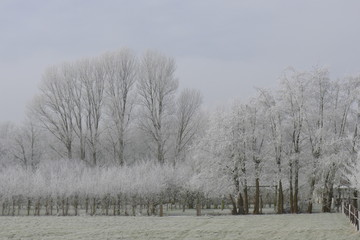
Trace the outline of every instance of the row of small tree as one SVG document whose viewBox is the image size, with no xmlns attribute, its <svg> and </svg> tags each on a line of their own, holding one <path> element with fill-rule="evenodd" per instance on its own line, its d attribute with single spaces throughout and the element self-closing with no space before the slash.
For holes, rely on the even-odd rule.
<svg viewBox="0 0 360 240">
<path fill-rule="evenodd" d="M 81 211 L 93 215 L 99 214 L 114 215 L 135 215 L 135 213 L 152 214 L 164 204 L 181 205 L 193 205 L 193 197 L 189 198 L 191 190 L 189 183 L 191 170 L 186 166 L 182 166 L 176 169 L 170 164 L 161 165 L 152 161 L 139 162 L 130 166 L 94 167 L 86 165 L 79 160 L 58 160 L 40 163 L 36 169 L 26 169 L 22 167 L 10 166 L 2 169 L 0 173 L 0 199 L 3 215 L 27 215 L 31 214 L 38 215 L 78 215 Z"/>
</svg>

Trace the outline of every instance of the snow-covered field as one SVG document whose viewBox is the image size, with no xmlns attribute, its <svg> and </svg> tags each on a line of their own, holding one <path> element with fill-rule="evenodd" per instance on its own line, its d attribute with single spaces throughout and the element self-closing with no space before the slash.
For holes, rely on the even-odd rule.
<svg viewBox="0 0 360 240">
<path fill-rule="evenodd" d="M 305 214 L 293 215 L 230 216 L 202 217 L 179 216 L 175 217 L 101 217 L 103 216 L 94 217 L 0 217 L 0 239 L 111 239 L 219 239 L 223 240 L 228 239 L 240 239 L 244 240 L 249 239 L 285 239 L 289 240 L 300 239 L 317 239 L 336 240 L 345 239 L 349 240 L 354 239 L 360 239 L 360 236 L 342 214 L 317 214 L 309 215 Z"/>
</svg>

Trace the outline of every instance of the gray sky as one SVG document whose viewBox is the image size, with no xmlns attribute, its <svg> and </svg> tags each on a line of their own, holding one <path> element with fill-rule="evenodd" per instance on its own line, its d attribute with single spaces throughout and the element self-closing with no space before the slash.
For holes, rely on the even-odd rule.
<svg viewBox="0 0 360 240">
<path fill-rule="evenodd" d="M 277 88 L 279 74 L 289 65 L 301 70 L 310 69 L 313 65 L 329 66 L 331 76 L 335 78 L 360 73 L 360 1 L 354 0 L 339 1 L 325 0 L 294 1 L 284 0 L 245 1 L 239 0 L 58 0 L 0 0 L 0 122 L 7 121 L 22 122 L 26 106 L 36 93 L 42 74 L 47 66 L 90 56 L 95 56 L 107 51 L 128 47 L 140 54 L 147 49 L 155 49 L 176 59 L 178 68 L 176 73 L 180 80 L 180 86 L 196 88 L 203 92 L 205 105 L 210 108 L 227 102 L 234 98 L 247 99 L 255 94 L 254 86 L 270 88 Z"/>
</svg>

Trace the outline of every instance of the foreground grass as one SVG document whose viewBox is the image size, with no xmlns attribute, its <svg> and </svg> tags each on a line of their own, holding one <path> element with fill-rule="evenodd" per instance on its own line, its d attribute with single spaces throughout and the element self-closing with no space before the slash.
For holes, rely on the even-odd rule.
<svg viewBox="0 0 360 240">
<path fill-rule="evenodd" d="M 337 213 L 335 214 L 316 214 L 310 215 L 306 214 L 292 215 L 231 216 L 201 217 L 184 216 L 172 217 L 101 217 L 103 216 L 94 217 L 0 217 L 0 239 L 111 239 L 220 239 L 224 240 L 231 239 L 286 239 L 290 240 L 297 239 L 320 239 L 335 240 L 345 239 L 349 240 L 354 239 L 360 239 L 360 236 L 342 214 Z"/>
</svg>

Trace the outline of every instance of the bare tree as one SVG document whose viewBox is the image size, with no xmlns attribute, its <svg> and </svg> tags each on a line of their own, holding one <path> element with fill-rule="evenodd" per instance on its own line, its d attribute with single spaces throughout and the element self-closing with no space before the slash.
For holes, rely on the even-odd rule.
<svg viewBox="0 0 360 240">
<path fill-rule="evenodd" d="M 74 130 L 73 126 L 74 120 L 72 108 L 74 107 L 70 92 L 71 86 L 71 79 L 68 78 L 68 72 L 64 66 L 56 67 L 55 66 L 47 69 L 43 77 L 42 84 L 40 88 L 41 92 L 40 96 L 37 97 L 31 110 L 32 112 L 42 124 L 42 126 L 46 129 L 64 145 L 66 149 L 66 158 L 72 159 L 73 153 Z M 58 152 L 62 157 L 65 157 L 59 150 Z"/>
<path fill-rule="evenodd" d="M 134 101 L 131 98 L 133 87 L 136 81 L 137 71 L 137 64 L 135 55 L 128 49 L 124 49 L 117 52 L 109 53 L 102 56 L 106 73 L 107 86 L 106 90 L 106 94 L 108 101 L 107 105 L 108 115 L 112 124 L 111 131 L 115 130 L 115 136 L 112 142 L 114 142 L 114 149 L 119 165 L 124 165 L 125 133 L 131 119 L 131 113 L 134 105 Z"/>
<path fill-rule="evenodd" d="M 261 103 L 265 106 L 264 116 L 268 123 L 267 125 L 270 130 L 270 141 L 273 148 L 274 156 L 277 167 L 277 187 L 276 194 L 277 194 L 276 198 L 277 210 L 276 210 L 278 214 L 282 214 L 284 209 L 283 193 L 282 186 L 282 174 L 283 142 L 284 126 L 283 128 L 284 115 L 281 110 L 281 106 L 279 102 L 271 92 L 261 89 L 260 90 L 261 94 L 260 97 Z"/>
<path fill-rule="evenodd" d="M 265 129 L 265 125 L 262 118 L 262 110 L 261 106 L 259 106 L 258 102 L 254 102 L 250 105 L 247 105 L 246 110 L 248 119 L 248 133 L 247 135 L 249 144 L 248 148 L 254 164 L 255 178 L 255 194 L 254 207 L 253 214 L 260 214 L 260 184 L 261 168 L 260 164 L 264 161 L 263 156 L 262 157 L 266 133 Z"/>
<path fill-rule="evenodd" d="M 247 111 L 247 106 L 243 104 L 237 102 L 232 106 L 231 123 L 231 129 L 230 138 L 232 142 L 231 146 L 232 150 L 232 158 L 234 163 L 232 171 L 233 175 L 233 179 L 235 186 L 237 197 L 237 204 L 236 204 L 232 198 L 231 199 L 233 202 L 233 206 L 237 205 L 238 210 L 237 209 L 237 214 L 248 214 L 249 212 L 248 182 L 247 169 L 247 162 L 248 158 L 247 156 L 248 140 L 247 136 L 248 132 L 247 123 L 248 118 Z M 242 188 L 243 196 L 241 193 L 241 186 Z"/>
<path fill-rule="evenodd" d="M 84 83 L 87 76 L 87 66 L 80 61 L 73 64 L 67 64 L 66 66 L 68 70 L 70 79 L 69 83 L 70 85 L 70 96 L 73 102 L 73 106 L 72 110 L 74 119 L 74 131 L 77 137 L 79 142 L 79 153 L 81 161 L 86 159 L 86 133 L 85 120 L 86 116 L 84 99 L 85 91 Z"/>
<path fill-rule="evenodd" d="M 284 110 L 287 115 L 286 119 L 289 126 L 288 131 L 289 137 L 291 140 L 291 149 L 290 151 L 291 155 L 289 159 L 289 171 L 290 209 L 292 213 L 297 213 L 298 211 L 299 176 L 299 172 L 300 164 L 299 166 L 301 147 L 301 142 L 304 129 L 305 109 L 305 103 L 307 84 L 306 73 L 298 72 L 292 69 L 288 69 L 284 74 L 282 78 L 282 98 L 284 102 L 283 106 Z"/>
<path fill-rule="evenodd" d="M 357 154 L 356 144 L 358 136 L 358 119 L 355 117 L 353 122 L 350 121 L 350 115 L 356 116 L 358 112 L 354 104 L 358 98 L 358 94 L 360 83 L 358 77 L 350 77 L 337 82 L 331 81 L 324 81 L 324 75 L 320 75 L 318 68 L 314 75 L 314 89 L 317 89 L 316 99 L 324 100 L 312 105 L 319 106 L 323 105 L 324 113 L 315 115 L 319 119 L 323 118 L 323 128 L 317 130 L 317 135 L 322 137 L 322 141 L 318 148 L 320 150 L 321 164 L 318 168 L 318 174 L 322 172 L 323 190 L 322 208 L 323 212 L 331 212 L 331 202 L 334 196 L 334 186 L 337 175 L 342 172 L 338 170 L 353 164 L 356 160 Z M 319 95 L 324 97 L 318 98 Z M 325 92 L 324 95 L 320 93 Z"/>
<path fill-rule="evenodd" d="M 310 176 L 310 184 L 309 199 L 311 199 L 308 204 L 308 212 L 311 213 L 312 211 L 312 198 L 315 188 L 317 173 L 319 170 L 319 161 L 323 154 L 323 149 L 324 141 L 326 141 L 324 133 L 325 133 L 327 113 L 326 109 L 330 107 L 331 100 L 330 93 L 331 87 L 331 83 L 329 77 L 328 69 L 316 68 L 308 74 L 308 83 L 310 87 L 307 90 L 305 117 L 306 128 L 305 128 L 309 142 L 311 147 L 312 161 L 312 172 Z"/>
<path fill-rule="evenodd" d="M 91 162 L 93 166 L 97 165 L 97 153 L 99 149 L 100 137 L 100 130 L 102 118 L 102 113 L 104 100 L 105 78 L 106 80 L 105 73 L 104 63 L 101 59 L 97 58 L 96 59 L 86 60 L 82 61 L 84 72 L 82 79 L 84 86 L 85 92 L 84 97 L 86 117 L 86 125 L 88 133 L 86 134 L 88 144 L 91 152 Z"/>
<path fill-rule="evenodd" d="M 13 138 L 14 143 L 12 149 L 13 154 L 16 160 L 17 160 L 26 168 L 30 167 L 35 168 L 39 163 L 42 157 L 42 153 L 40 139 L 41 138 L 39 130 L 31 120 L 28 120 L 22 127 L 18 128 Z"/>
<path fill-rule="evenodd" d="M 181 93 L 177 100 L 176 105 L 176 112 L 175 116 L 176 122 L 175 121 L 176 133 L 175 154 L 174 161 L 174 165 L 182 158 L 184 158 L 183 154 L 185 153 L 186 148 L 191 142 L 199 129 L 201 122 L 200 109 L 202 101 L 202 97 L 200 92 L 196 90 L 188 89 L 184 89 Z"/>
<path fill-rule="evenodd" d="M 174 95 L 178 87 L 178 81 L 175 79 L 174 74 L 176 68 L 174 59 L 166 57 L 157 52 L 148 51 L 143 57 L 140 66 L 138 92 L 142 109 L 142 115 L 140 121 L 140 128 L 145 131 L 155 145 L 155 151 L 158 162 L 162 165 L 165 161 L 165 155 L 167 151 L 166 144 L 169 138 L 169 134 L 171 118 L 173 114 L 172 107 Z"/>
</svg>

